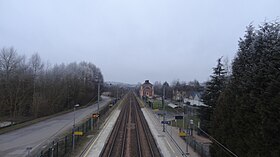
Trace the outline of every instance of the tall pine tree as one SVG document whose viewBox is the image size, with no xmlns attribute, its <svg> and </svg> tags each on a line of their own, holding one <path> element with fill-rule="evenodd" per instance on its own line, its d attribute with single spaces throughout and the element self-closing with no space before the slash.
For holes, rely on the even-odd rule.
<svg viewBox="0 0 280 157">
<path fill-rule="evenodd" d="M 214 113 L 212 126 L 216 128 L 213 130 L 212 135 L 231 150 L 241 157 L 280 157 L 280 137 L 278 133 L 280 129 L 280 48 L 280 24 L 276 22 L 274 23 L 266 23 L 260 26 L 259 30 L 255 30 L 253 26 L 248 26 L 246 34 L 239 42 L 239 49 L 232 66 L 232 75 L 229 84 L 220 97 L 218 101 L 217 106 Z M 211 150 L 213 156 L 225 157 L 224 151 L 215 146 Z"/>
<path fill-rule="evenodd" d="M 202 99 L 205 105 L 206 103 L 207 107 L 201 106 L 199 110 L 200 115 L 201 127 L 203 130 L 209 133 L 209 132 L 211 128 L 211 118 L 213 114 L 213 110 L 215 109 L 217 101 L 221 92 L 224 88 L 226 79 L 225 74 L 226 73 L 223 65 L 221 62 L 222 57 L 217 60 L 217 67 L 213 68 L 213 73 L 211 76 L 211 80 L 207 82 L 206 83 L 206 89 L 202 96 Z"/>
</svg>

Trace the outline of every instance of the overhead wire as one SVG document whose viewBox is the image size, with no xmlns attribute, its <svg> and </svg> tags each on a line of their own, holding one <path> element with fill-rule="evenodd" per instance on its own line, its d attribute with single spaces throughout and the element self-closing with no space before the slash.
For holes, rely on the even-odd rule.
<svg viewBox="0 0 280 157">
<path fill-rule="evenodd" d="M 208 136 L 211 141 L 212 141 L 212 140 L 216 143 L 231 155 L 235 157 L 237 157 L 239 156 L 234 153 L 228 148 L 221 143 L 213 137 L 207 133 L 195 124 L 194 124 L 196 127 L 206 135 Z"/>
</svg>

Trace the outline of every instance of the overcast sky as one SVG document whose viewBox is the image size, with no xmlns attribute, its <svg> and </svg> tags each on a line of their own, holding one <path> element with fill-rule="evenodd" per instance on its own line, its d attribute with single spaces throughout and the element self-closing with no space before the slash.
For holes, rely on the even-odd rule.
<svg viewBox="0 0 280 157">
<path fill-rule="evenodd" d="M 19 54 L 29 56 L 37 51 L 43 60 L 52 63 L 69 63 L 75 61 L 90 61 L 100 68 L 104 76 L 105 81 L 114 81 L 130 83 L 142 82 L 146 79 L 153 81 L 171 81 L 175 79 L 182 81 L 190 81 L 196 79 L 200 81 L 206 81 L 212 72 L 212 67 L 216 65 L 216 59 L 222 56 L 232 60 L 236 54 L 239 38 L 243 36 L 247 26 L 251 23 L 257 26 L 265 21 L 279 20 L 280 12 L 280 0 L 0 0 L 0 48 L 13 46 Z"/>
</svg>

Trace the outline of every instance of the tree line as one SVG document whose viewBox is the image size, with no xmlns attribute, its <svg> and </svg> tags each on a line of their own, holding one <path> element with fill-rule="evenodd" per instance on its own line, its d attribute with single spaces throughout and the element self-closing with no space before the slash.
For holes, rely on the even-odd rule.
<svg viewBox="0 0 280 157">
<path fill-rule="evenodd" d="M 173 99 L 176 93 L 175 92 L 177 91 L 182 93 L 183 91 L 186 95 L 183 96 L 188 96 L 192 94 L 194 92 L 199 93 L 203 92 L 204 88 L 197 80 L 191 81 L 188 82 L 188 83 L 184 81 L 174 80 L 174 82 L 173 80 L 169 86 L 169 83 L 167 82 L 162 83 L 159 81 L 155 81 L 154 85 L 153 83 L 154 89 L 154 93 L 159 96 L 162 96 L 163 92 L 163 88 L 165 88 L 165 98 L 172 99 Z"/>
<path fill-rule="evenodd" d="M 97 86 L 98 82 L 103 84 L 103 77 L 100 69 L 96 67 L 93 63 L 86 62 L 63 64 L 52 65 L 44 63 L 37 53 L 33 54 L 30 58 L 18 54 L 12 46 L 11 48 L 2 48 L 0 52 L 0 117 L 7 118 L 11 120 L 22 119 L 25 117 L 28 119 L 36 118 L 52 114 L 73 108 L 75 104 L 85 105 L 90 101 L 97 98 Z"/>
<path fill-rule="evenodd" d="M 200 109 L 201 128 L 210 134 L 225 147 L 231 151 L 226 150 L 219 144 L 213 142 L 210 151 L 213 157 L 237 156 L 244 157 L 280 157 L 280 138 L 279 134 L 280 126 L 280 40 L 280 26 L 279 22 L 266 22 L 257 28 L 257 29 L 251 25 L 248 26 L 244 37 L 239 40 L 239 48 L 237 54 L 232 63 L 232 73 L 228 77 L 225 73 L 225 67 L 218 58 L 218 64 L 214 69 L 210 79 L 206 84 L 206 89 L 202 98 L 204 103 L 209 106 Z"/>
</svg>

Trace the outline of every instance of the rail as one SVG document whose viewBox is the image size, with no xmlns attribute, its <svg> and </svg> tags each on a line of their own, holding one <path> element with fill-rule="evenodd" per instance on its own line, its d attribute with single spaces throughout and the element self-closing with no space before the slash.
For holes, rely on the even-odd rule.
<svg viewBox="0 0 280 157">
<path fill-rule="evenodd" d="M 123 107 L 111 134 L 102 151 L 100 155 L 101 157 L 118 156 L 124 157 L 125 156 L 136 156 L 143 157 L 141 156 L 154 157 L 162 157 L 151 132 L 142 112 L 138 102 L 132 92 L 129 96 L 125 99 L 124 103 L 125 103 Z"/>
</svg>

